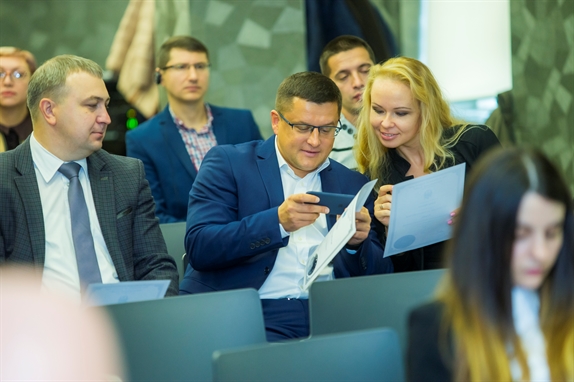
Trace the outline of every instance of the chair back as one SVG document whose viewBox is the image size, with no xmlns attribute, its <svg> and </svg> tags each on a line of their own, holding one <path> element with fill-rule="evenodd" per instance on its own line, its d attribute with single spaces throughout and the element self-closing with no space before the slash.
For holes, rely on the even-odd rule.
<svg viewBox="0 0 574 382">
<path fill-rule="evenodd" d="M 160 228 L 167 246 L 168 254 L 174 258 L 178 270 L 180 283 L 183 280 L 186 264 L 184 264 L 183 256 L 185 252 L 185 247 L 184 242 L 186 230 L 186 222 L 178 222 L 174 223 L 166 223 L 160 224 Z"/>
<path fill-rule="evenodd" d="M 212 353 L 217 350 L 266 342 L 262 311 L 258 292 L 252 288 L 238 290 L 172 297 L 158 300 L 106 306 L 115 325 L 123 348 L 130 381 L 212 381 Z"/>
<path fill-rule="evenodd" d="M 304 340 L 294 340 L 286 342 L 251 346 L 239 349 L 216 351 L 213 357 L 213 380 L 218 382 L 231 381 L 358 381 L 386 381 L 399 382 L 404 380 L 402 356 L 396 332 L 388 328 L 312 337 Z"/>
<path fill-rule="evenodd" d="M 440 279 L 444 273 L 444 269 L 347 278 L 315 283 L 311 286 L 309 294 L 310 326 L 311 335 L 316 335 L 383 327 L 391 327 L 397 331 L 400 342 L 404 348 L 407 342 L 407 322 L 409 311 L 431 298 Z"/>
</svg>

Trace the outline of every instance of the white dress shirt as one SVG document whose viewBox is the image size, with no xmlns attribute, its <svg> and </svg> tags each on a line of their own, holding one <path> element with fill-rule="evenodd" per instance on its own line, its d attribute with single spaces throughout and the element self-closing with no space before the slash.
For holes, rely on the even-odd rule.
<svg viewBox="0 0 574 382">
<path fill-rule="evenodd" d="M 45 233 L 45 257 L 42 281 L 42 290 L 46 291 L 64 293 L 79 302 L 81 301 L 80 284 L 71 228 L 71 219 L 68 198 L 69 180 L 62 174 L 57 171 L 64 162 L 49 152 L 37 141 L 32 133 L 30 140 L 31 152 L 39 190 L 42 207 Z M 88 209 L 92 236 L 103 283 L 119 282 L 119 278 L 103 237 L 96 212 L 89 180 L 87 173 L 87 159 L 76 161 L 81 166 L 79 177 Z"/>
<path fill-rule="evenodd" d="M 516 332 L 519 337 L 521 346 L 525 354 L 530 373 L 530 381 L 536 382 L 541 381 L 550 381 L 550 374 L 547 360 L 545 339 L 540 327 L 539 317 L 540 305 L 538 292 L 518 287 L 512 288 L 512 305 L 513 319 Z M 514 381 L 523 380 L 522 372 L 519 364 L 516 359 L 511 359 L 511 373 Z"/>
<path fill-rule="evenodd" d="M 307 261 L 313 250 L 321 243 L 328 232 L 328 228 L 325 214 L 320 214 L 319 218 L 312 224 L 301 228 L 294 232 L 288 233 L 280 226 L 283 237 L 290 236 L 287 246 L 279 249 L 275 263 L 268 277 L 259 290 L 260 299 L 296 298 L 301 299 L 308 299 L 308 291 L 303 291 L 302 287 Z M 316 170 L 301 178 L 294 173 L 280 153 L 275 139 L 275 147 L 280 171 L 283 190 L 285 199 L 294 194 L 305 193 L 309 191 L 322 191 L 320 172 L 331 164 L 328 159 Z M 333 274 L 331 270 L 327 275 L 319 276 L 314 282 L 333 279 Z"/>
<path fill-rule="evenodd" d="M 356 170 L 358 166 L 354 156 L 354 152 L 353 148 L 355 143 L 355 138 L 357 131 L 356 127 L 344 117 L 344 116 L 341 112 L 340 119 L 342 127 L 341 129 L 335 138 L 334 145 L 329 157 L 342 164 L 349 169 Z"/>
</svg>

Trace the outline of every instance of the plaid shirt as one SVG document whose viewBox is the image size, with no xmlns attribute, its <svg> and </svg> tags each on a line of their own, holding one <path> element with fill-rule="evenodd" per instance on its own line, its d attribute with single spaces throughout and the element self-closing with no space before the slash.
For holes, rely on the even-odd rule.
<svg viewBox="0 0 574 382">
<path fill-rule="evenodd" d="M 213 116 L 208 104 L 205 104 L 205 106 L 207 117 L 207 122 L 201 129 L 197 130 L 191 128 L 187 128 L 181 120 L 175 116 L 170 106 L 169 111 L 177 127 L 186 147 L 187 151 L 196 170 L 198 171 L 203 160 L 208 151 L 217 144 L 216 138 L 212 126 Z"/>
</svg>

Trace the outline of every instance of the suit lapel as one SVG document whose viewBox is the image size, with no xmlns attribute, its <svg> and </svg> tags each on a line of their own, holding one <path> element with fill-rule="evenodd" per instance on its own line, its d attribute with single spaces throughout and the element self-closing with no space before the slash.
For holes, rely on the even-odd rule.
<svg viewBox="0 0 574 382">
<path fill-rule="evenodd" d="M 212 125 L 213 131 L 217 141 L 217 144 L 220 145 L 229 143 L 229 133 L 232 126 L 232 122 L 228 123 L 227 119 L 226 119 L 224 114 L 222 114 L 220 109 L 215 106 L 209 105 L 212 113 L 213 118 Z"/>
<path fill-rule="evenodd" d="M 333 170 L 333 168 L 331 164 L 320 173 L 321 179 L 322 188 L 323 192 L 337 193 L 341 193 L 341 189 L 340 184 Z M 336 222 L 336 215 L 327 215 L 327 221 L 329 230 Z"/>
<path fill-rule="evenodd" d="M 272 207 L 279 206 L 285 200 L 279 167 L 275 149 L 275 136 L 273 136 L 257 147 L 257 165 L 268 195 L 270 200 L 270 206 Z"/>
<path fill-rule="evenodd" d="M 197 175 L 197 172 L 192 162 L 181 135 L 178 130 L 169 111 L 169 106 L 167 106 L 162 113 L 160 123 L 162 135 L 167 145 L 180 162 L 185 169 L 194 180 Z M 169 152 L 165 155 L 171 155 Z"/>
<path fill-rule="evenodd" d="M 119 239 L 117 235 L 116 222 L 116 214 L 113 173 L 107 169 L 102 152 L 96 152 L 87 158 L 89 178 L 96 211 L 99 223 L 106 245 L 116 269 L 118 272 L 122 269 L 126 269 L 119 245 Z M 119 279 L 124 279 L 121 274 Z"/>
<path fill-rule="evenodd" d="M 43 268 L 45 257 L 45 230 L 41 200 L 32 158 L 30 149 L 29 138 L 15 149 L 16 155 L 16 169 L 22 176 L 16 176 L 14 180 L 23 205 L 29 232 L 35 266 Z"/>
</svg>

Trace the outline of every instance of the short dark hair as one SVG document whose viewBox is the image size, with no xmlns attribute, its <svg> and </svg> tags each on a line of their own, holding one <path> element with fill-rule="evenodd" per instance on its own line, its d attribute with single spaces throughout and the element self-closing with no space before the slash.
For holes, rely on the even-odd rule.
<svg viewBox="0 0 574 382">
<path fill-rule="evenodd" d="M 170 53 L 172 49 L 182 49 L 191 52 L 198 52 L 205 53 L 209 62 L 209 53 L 207 47 L 200 41 L 190 36 L 173 36 L 164 42 L 161 46 L 158 53 L 157 64 L 158 68 L 164 68 L 170 60 Z"/>
<path fill-rule="evenodd" d="M 332 40 L 324 47 L 319 60 L 320 68 L 323 75 L 330 76 L 331 70 L 328 64 L 328 60 L 334 55 L 343 52 L 359 47 L 362 47 L 366 49 L 372 62 L 375 63 L 375 56 L 373 50 L 366 41 L 358 37 L 350 35 L 342 35 Z"/>
<path fill-rule="evenodd" d="M 288 112 L 291 108 L 295 97 L 318 104 L 336 102 L 338 106 L 338 114 L 340 114 L 342 105 L 342 97 L 339 89 L 335 83 L 329 78 L 317 72 L 300 72 L 287 77 L 280 85 L 277 92 L 275 105 L 275 109 L 281 113 Z"/>
</svg>

